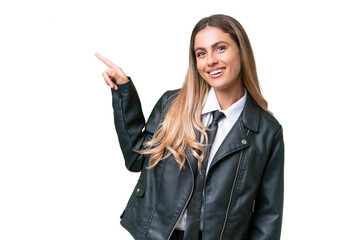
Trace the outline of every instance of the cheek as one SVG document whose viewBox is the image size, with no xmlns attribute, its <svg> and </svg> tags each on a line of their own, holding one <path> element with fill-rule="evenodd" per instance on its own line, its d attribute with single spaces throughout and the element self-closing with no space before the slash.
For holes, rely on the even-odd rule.
<svg viewBox="0 0 360 240">
<path fill-rule="evenodd" d="M 206 69 L 205 66 L 203 64 L 199 63 L 197 63 L 196 68 L 197 66 L 197 70 L 199 74 L 202 78 L 204 80 L 207 82 L 207 78 L 208 78 L 206 71 L 205 73 Z"/>
<path fill-rule="evenodd" d="M 201 72 L 203 68 L 203 65 L 201 60 L 198 60 L 196 64 L 196 66 L 199 72 Z"/>
<path fill-rule="evenodd" d="M 233 69 L 235 74 L 239 74 L 241 70 L 241 62 L 240 57 L 236 55 L 235 57 L 234 55 L 234 59 L 233 57 L 231 63 L 233 65 Z"/>
<path fill-rule="evenodd" d="M 236 73 L 240 73 L 241 65 L 242 64 L 238 61 L 234 61 L 233 64 L 233 69 L 234 69 Z"/>
<path fill-rule="evenodd" d="M 201 62 L 203 61 L 198 61 L 196 65 L 198 71 L 201 76 L 204 77 L 205 73 L 204 71 L 206 70 L 206 69 L 203 63 Z"/>
</svg>

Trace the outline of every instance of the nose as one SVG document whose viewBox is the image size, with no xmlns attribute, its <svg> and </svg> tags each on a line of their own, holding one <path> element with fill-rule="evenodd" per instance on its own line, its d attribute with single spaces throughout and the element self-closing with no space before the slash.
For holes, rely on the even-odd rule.
<svg viewBox="0 0 360 240">
<path fill-rule="evenodd" d="M 218 64 L 218 59 L 217 59 L 215 54 L 211 53 L 209 55 L 208 53 L 207 60 L 207 64 L 210 66 L 212 66 L 216 64 L 217 62 Z"/>
</svg>

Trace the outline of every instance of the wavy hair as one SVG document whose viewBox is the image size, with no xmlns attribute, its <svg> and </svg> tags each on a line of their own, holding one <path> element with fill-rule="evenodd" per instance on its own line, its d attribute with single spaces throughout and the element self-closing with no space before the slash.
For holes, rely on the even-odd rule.
<svg viewBox="0 0 360 240">
<path fill-rule="evenodd" d="M 195 26 L 191 35 L 189 50 L 189 67 L 182 87 L 173 101 L 163 121 L 157 128 L 152 139 L 152 140 L 143 143 L 144 149 L 138 152 L 150 155 L 149 162 L 149 168 L 155 167 L 160 161 L 167 158 L 172 155 L 175 160 L 179 165 L 181 170 L 184 166 L 186 158 L 185 150 L 188 145 L 191 152 L 198 161 L 199 170 L 205 155 L 205 147 L 207 143 L 206 127 L 201 123 L 201 115 L 204 102 L 210 88 L 206 81 L 201 77 L 196 66 L 196 58 L 194 50 L 194 43 L 197 33 L 208 26 L 216 27 L 229 34 L 238 45 L 241 58 L 241 65 L 240 76 L 243 88 L 246 88 L 248 95 L 263 109 L 268 112 L 267 102 L 262 95 L 257 75 L 255 61 L 249 39 L 245 31 L 239 22 L 235 19 L 229 16 L 217 14 L 201 19 Z M 200 133 L 200 141 L 198 141 L 195 134 L 196 130 Z"/>
</svg>

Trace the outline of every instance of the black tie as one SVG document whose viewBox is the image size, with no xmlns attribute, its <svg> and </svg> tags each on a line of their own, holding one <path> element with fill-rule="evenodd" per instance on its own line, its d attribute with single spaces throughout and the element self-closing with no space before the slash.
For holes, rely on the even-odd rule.
<svg viewBox="0 0 360 240">
<path fill-rule="evenodd" d="M 200 216 L 203 197 L 204 182 L 208 161 L 211 146 L 215 138 L 218 126 L 218 121 L 225 116 L 222 112 L 214 111 L 213 114 L 213 119 L 212 123 L 208 126 L 209 130 L 206 131 L 208 138 L 208 144 L 206 148 L 206 154 L 204 159 L 202 163 L 200 171 L 197 171 L 195 182 L 195 186 L 194 188 L 193 195 L 187 207 L 187 213 L 185 231 L 184 236 L 184 240 L 198 240 L 199 233 L 200 227 Z"/>
</svg>

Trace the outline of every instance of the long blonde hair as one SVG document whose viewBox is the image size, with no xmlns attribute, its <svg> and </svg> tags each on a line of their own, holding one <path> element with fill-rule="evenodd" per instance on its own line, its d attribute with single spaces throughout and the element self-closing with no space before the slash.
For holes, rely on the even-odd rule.
<svg viewBox="0 0 360 240">
<path fill-rule="evenodd" d="M 238 21 L 232 17 L 219 14 L 204 18 L 197 23 L 192 32 L 189 50 L 189 65 L 186 77 L 182 87 L 177 96 L 173 101 L 163 121 L 158 127 L 154 134 L 152 140 L 144 143 L 144 149 L 138 152 L 150 155 L 149 164 L 150 169 L 155 166 L 162 160 L 172 156 L 182 169 L 186 160 L 185 148 L 189 146 L 191 152 L 198 161 L 199 168 L 205 156 L 205 146 L 207 142 L 206 128 L 201 121 L 201 116 L 203 104 L 210 87 L 200 75 L 196 66 L 196 59 L 194 49 L 194 42 L 197 33 L 208 26 L 216 27 L 229 34 L 238 45 L 240 51 L 241 61 L 241 68 L 240 77 L 243 85 L 246 89 L 248 94 L 261 108 L 267 111 L 267 102 L 262 95 L 259 84 L 256 69 L 255 61 L 250 43 L 246 33 Z M 197 140 L 195 130 L 199 130 L 201 142 Z"/>
</svg>

